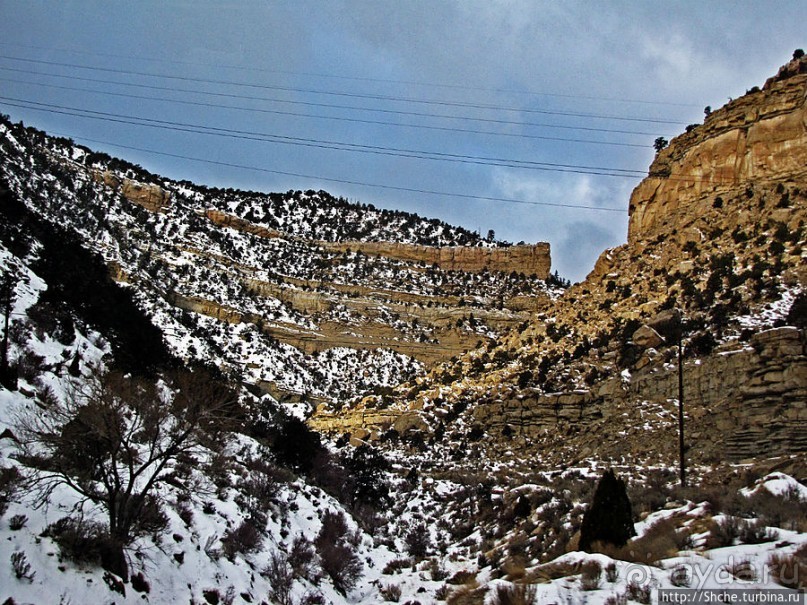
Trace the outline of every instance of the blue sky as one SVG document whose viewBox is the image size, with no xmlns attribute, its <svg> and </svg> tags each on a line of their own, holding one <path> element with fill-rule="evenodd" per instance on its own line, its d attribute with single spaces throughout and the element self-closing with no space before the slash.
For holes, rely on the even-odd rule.
<svg viewBox="0 0 807 605">
<path fill-rule="evenodd" d="M 122 2 L 0 0 L 0 107 L 0 111 L 25 122 L 125 158 L 166 176 L 212 185 L 268 191 L 320 189 L 379 206 L 418 212 L 515 242 L 550 241 L 554 267 L 573 280 L 583 279 L 602 250 L 625 242 L 628 197 L 652 159 L 654 138 L 675 136 L 688 124 L 702 121 L 704 106 L 718 107 L 764 81 L 800 47 L 806 47 L 807 2 L 546 2 L 535 0 L 440 0 L 154 1 Z M 76 109 L 94 111 L 101 120 L 71 115 Z"/>
</svg>

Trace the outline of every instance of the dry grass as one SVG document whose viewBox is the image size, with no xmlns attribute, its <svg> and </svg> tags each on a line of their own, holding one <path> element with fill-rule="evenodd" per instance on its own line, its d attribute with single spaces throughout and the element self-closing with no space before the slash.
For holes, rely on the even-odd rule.
<svg viewBox="0 0 807 605">
<path fill-rule="evenodd" d="M 522 584 L 512 584 L 510 585 L 500 584 L 496 586 L 492 600 L 490 601 L 490 605 L 536 605 L 536 590 L 534 586 Z"/>
<path fill-rule="evenodd" d="M 526 580 L 531 583 L 547 583 L 557 579 L 575 575 L 580 573 L 581 563 L 557 563 L 551 562 L 540 566 L 527 575 Z"/>
<path fill-rule="evenodd" d="M 631 562 L 654 565 L 659 561 L 676 555 L 679 551 L 687 547 L 690 542 L 690 530 L 686 528 L 678 528 L 678 522 L 682 520 L 675 517 L 669 517 L 657 521 L 650 526 L 642 536 L 631 540 L 624 547 L 618 548 L 609 544 L 595 543 L 592 547 L 593 551 L 605 554 L 614 559 Z"/>
<path fill-rule="evenodd" d="M 484 605 L 486 595 L 488 588 L 485 586 L 480 587 L 476 579 L 472 580 L 456 589 L 449 594 L 446 600 L 448 605 Z"/>
<path fill-rule="evenodd" d="M 807 544 L 800 547 L 796 552 L 791 555 L 785 555 L 773 554 L 768 561 L 768 565 L 776 582 L 784 587 L 794 589 L 807 589 Z"/>
<path fill-rule="evenodd" d="M 584 563 L 581 568 L 581 588 L 585 591 L 595 590 L 599 587 L 602 574 L 602 567 L 599 562 L 592 560 Z"/>
</svg>

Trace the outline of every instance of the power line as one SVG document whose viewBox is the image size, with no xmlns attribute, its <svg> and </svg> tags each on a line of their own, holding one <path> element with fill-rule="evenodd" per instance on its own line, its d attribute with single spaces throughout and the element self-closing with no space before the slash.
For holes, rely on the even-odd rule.
<svg viewBox="0 0 807 605">
<path fill-rule="evenodd" d="M 0 96 L 6 105 L 76 117 L 177 131 L 248 140 L 380 155 L 503 167 L 607 176 L 635 177 L 644 176 L 645 172 L 631 169 L 577 165 L 469 155 L 358 144 L 239 130 L 177 122 L 102 112 L 8 97 Z"/>
<path fill-rule="evenodd" d="M 379 184 L 345 179 L 340 179 L 283 171 L 229 162 L 219 161 L 139 147 L 124 145 L 82 136 L 76 137 L 67 133 L 53 133 L 57 135 L 123 149 L 202 163 L 277 175 L 365 187 L 411 193 L 460 198 L 475 200 L 539 206 L 545 206 L 598 211 L 624 213 L 626 209 L 621 209 L 574 204 L 543 202 L 467 194 Z"/>
<path fill-rule="evenodd" d="M 0 45 L 54 52 L 67 52 L 81 55 L 105 57 L 120 59 L 156 62 L 163 63 L 198 67 L 231 69 L 261 73 L 314 77 L 349 81 L 372 82 L 381 83 L 411 85 L 427 87 L 500 93 L 511 93 L 525 95 L 590 100 L 599 100 L 611 102 L 632 103 L 650 105 L 688 107 L 698 107 L 694 104 L 614 97 L 575 94 L 476 86 L 466 85 L 380 78 L 348 76 L 342 75 L 300 71 L 268 69 L 251 66 L 247 67 L 200 62 L 184 61 L 138 56 L 133 56 L 110 53 L 101 53 L 79 50 L 0 42 Z"/>
<path fill-rule="evenodd" d="M 160 97 L 122 93 L 38 82 L 33 82 L 17 79 L 0 77 L 1 81 L 51 88 L 126 98 L 172 103 L 220 109 L 228 109 L 249 112 L 311 118 L 357 123 L 388 126 L 485 135 L 576 143 L 644 148 L 650 145 L 622 142 L 547 136 L 521 133 L 497 132 L 422 124 L 413 124 L 337 116 L 332 116 L 259 108 L 226 105 L 182 99 L 172 99 Z"/>
<path fill-rule="evenodd" d="M 549 128 L 657 137 L 662 133 L 584 126 L 577 126 L 536 122 L 454 115 L 439 114 L 424 112 L 365 107 L 359 106 L 283 99 L 234 93 L 227 93 L 162 86 L 85 77 L 73 75 L 56 74 L 31 70 L 26 70 L 0 65 L 0 70 L 9 71 L 31 75 L 37 75 L 86 82 L 109 84 L 151 90 L 196 94 L 224 98 L 279 103 L 312 107 L 379 113 L 390 115 L 397 115 L 466 121 L 513 126 Z"/>
<path fill-rule="evenodd" d="M 14 61 L 120 74 L 125 75 L 158 78 L 189 82 L 194 82 L 259 89 L 263 89 L 352 98 L 412 103 L 437 106 L 470 108 L 536 114 L 611 120 L 660 124 L 681 125 L 683 122 L 650 118 L 644 118 L 549 110 L 530 108 L 518 108 L 495 105 L 403 97 L 311 89 L 204 78 L 159 74 L 116 68 L 95 67 L 71 63 L 22 58 L 0 54 L 0 58 Z"/>
</svg>

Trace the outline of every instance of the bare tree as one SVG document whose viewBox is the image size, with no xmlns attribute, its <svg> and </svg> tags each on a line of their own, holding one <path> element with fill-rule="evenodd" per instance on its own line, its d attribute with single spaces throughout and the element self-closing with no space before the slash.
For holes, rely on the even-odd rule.
<svg viewBox="0 0 807 605">
<path fill-rule="evenodd" d="M 123 549 L 138 533 L 154 529 L 149 526 L 160 506 L 153 492 L 155 486 L 166 479 L 178 460 L 192 455 L 204 447 L 213 448 L 224 441 L 224 433 L 231 429 L 237 416 L 237 404 L 231 391 L 201 371 L 179 373 L 163 382 L 154 383 L 113 372 L 96 372 L 90 378 L 72 382 L 64 399 L 40 410 L 36 408 L 19 415 L 17 421 L 22 451 L 21 460 L 33 470 L 31 481 L 38 489 L 39 502 L 45 503 L 57 486 L 66 485 L 87 500 L 103 508 L 108 516 L 108 531 L 117 573 L 126 577 L 126 568 Z"/>
</svg>

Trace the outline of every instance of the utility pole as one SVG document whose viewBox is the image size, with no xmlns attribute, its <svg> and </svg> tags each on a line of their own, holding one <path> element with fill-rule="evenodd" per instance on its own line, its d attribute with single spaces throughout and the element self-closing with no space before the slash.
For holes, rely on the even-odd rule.
<svg viewBox="0 0 807 605">
<path fill-rule="evenodd" d="M 11 305 L 13 300 L 12 287 L 10 276 L 6 275 L 2 279 L 2 283 L 0 283 L 0 302 L 3 306 L 4 318 L 4 330 L 2 344 L 2 349 L 0 361 L 0 368 L 4 376 L 8 371 L 9 328 L 11 311 Z"/>
<path fill-rule="evenodd" d="M 686 467 L 685 456 L 684 433 L 684 394 L 683 371 L 683 323 L 681 319 L 678 332 L 678 421 L 679 443 L 680 479 L 681 488 L 686 486 Z"/>
</svg>

